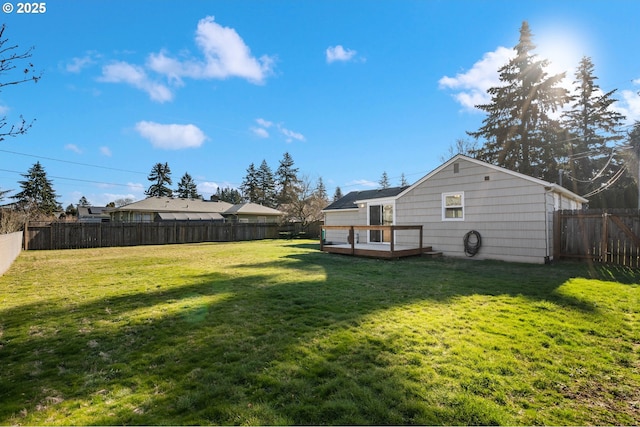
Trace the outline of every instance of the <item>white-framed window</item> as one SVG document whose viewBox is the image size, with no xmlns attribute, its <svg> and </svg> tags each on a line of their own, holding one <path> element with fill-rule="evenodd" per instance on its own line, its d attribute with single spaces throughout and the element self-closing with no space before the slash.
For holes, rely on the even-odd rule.
<svg viewBox="0 0 640 427">
<path fill-rule="evenodd" d="M 442 221 L 464 221 L 464 192 L 452 192 L 448 193 L 442 193 Z"/>
</svg>

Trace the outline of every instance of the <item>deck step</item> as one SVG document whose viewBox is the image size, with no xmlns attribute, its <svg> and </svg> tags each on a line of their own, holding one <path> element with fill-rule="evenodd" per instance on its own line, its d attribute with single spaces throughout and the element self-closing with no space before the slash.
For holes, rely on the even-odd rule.
<svg viewBox="0 0 640 427">
<path fill-rule="evenodd" d="M 442 252 L 436 251 L 427 251 L 422 253 L 422 255 L 429 258 L 441 257 L 443 254 Z"/>
</svg>

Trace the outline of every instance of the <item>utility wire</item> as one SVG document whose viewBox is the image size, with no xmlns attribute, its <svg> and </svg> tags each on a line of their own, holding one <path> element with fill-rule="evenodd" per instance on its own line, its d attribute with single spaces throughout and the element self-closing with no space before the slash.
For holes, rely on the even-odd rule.
<svg viewBox="0 0 640 427">
<path fill-rule="evenodd" d="M 48 157 L 39 155 L 35 155 L 0 149 L 0 152 L 23 156 L 48 160 L 64 163 L 96 168 L 115 171 L 137 174 L 148 175 L 143 172 L 103 166 L 79 162 L 65 160 Z"/>
</svg>

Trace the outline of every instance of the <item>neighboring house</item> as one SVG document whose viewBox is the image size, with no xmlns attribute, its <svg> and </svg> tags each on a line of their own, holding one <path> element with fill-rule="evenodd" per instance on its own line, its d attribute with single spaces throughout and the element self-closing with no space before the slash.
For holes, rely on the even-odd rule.
<svg viewBox="0 0 640 427">
<path fill-rule="evenodd" d="M 82 206 L 78 206 L 77 213 L 78 221 L 86 223 L 91 222 L 91 223 L 102 222 L 110 222 L 110 215 L 108 211 L 109 207 L 87 206 L 89 207 Z"/>
<path fill-rule="evenodd" d="M 117 208 L 111 208 L 109 211 L 112 221 L 131 222 L 189 221 L 214 221 L 223 222 L 227 221 L 238 222 L 277 222 L 282 215 L 279 211 L 256 204 L 250 203 L 235 205 L 222 201 L 206 201 L 198 199 L 177 199 L 166 197 L 150 197 L 143 200 L 125 205 Z"/>
<path fill-rule="evenodd" d="M 129 222 L 152 222 L 184 220 L 182 221 L 193 220 L 224 221 L 223 212 L 233 206 L 229 203 L 220 201 L 211 202 L 198 199 L 177 199 L 166 197 L 149 197 L 145 199 L 115 208 L 111 208 L 109 212 L 112 221 Z"/>
<path fill-rule="evenodd" d="M 278 223 L 284 214 L 277 210 L 259 204 L 251 203 L 235 204 L 225 211 L 224 215 L 227 220 L 244 223 L 250 222 L 267 223 Z"/>
<path fill-rule="evenodd" d="M 431 172 L 411 186 L 349 193 L 324 209 L 326 226 L 373 225 L 422 226 L 422 238 L 424 243 L 447 256 L 465 256 L 464 236 L 470 231 L 477 231 L 481 237 L 481 247 L 475 258 L 540 263 L 550 260 L 553 254 L 553 212 L 562 209 L 580 209 L 587 200 L 558 185 L 518 173 L 458 154 Z M 388 244 L 390 239 L 386 230 L 361 230 L 355 238 L 360 243 L 380 245 Z M 327 241 L 346 242 L 345 231 L 329 228 L 324 236 Z M 394 231 L 394 243 L 400 245 L 412 238 L 407 231 Z"/>
</svg>

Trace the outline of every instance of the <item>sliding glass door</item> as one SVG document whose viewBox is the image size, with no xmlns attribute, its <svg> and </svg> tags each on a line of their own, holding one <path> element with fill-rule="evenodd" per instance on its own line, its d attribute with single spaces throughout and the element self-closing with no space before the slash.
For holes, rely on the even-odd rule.
<svg viewBox="0 0 640 427">
<path fill-rule="evenodd" d="M 383 225 L 388 226 L 393 225 L 393 204 L 379 204 L 377 205 L 369 205 L 369 225 Z M 369 243 L 389 243 L 391 239 L 390 233 L 382 230 L 369 230 Z"/>
</svg>

